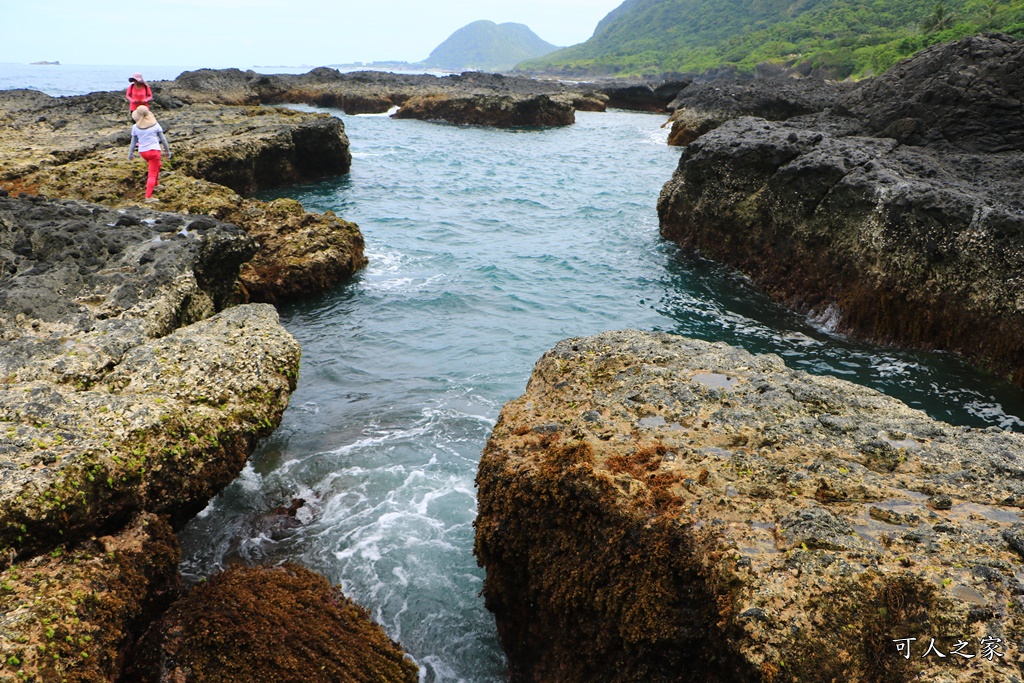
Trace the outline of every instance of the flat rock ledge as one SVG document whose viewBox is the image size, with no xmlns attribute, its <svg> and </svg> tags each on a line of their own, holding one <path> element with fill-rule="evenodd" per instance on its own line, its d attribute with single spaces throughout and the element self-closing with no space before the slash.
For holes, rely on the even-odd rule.
<svg viewBox="0 0 1024 683">
<path fill-rule="evenodd" d="M 736 118 L 697 139 L 685 149 L 676 172 L 663 189 L 658 205 L 662 235 L 689 250 L 739 268 L 774 298 L 823 320 L 834 330 L 893 345 L 955 352 L 974 364 L 1024 386 L 1024 207 L 1020 184 L 1024 173 L 1024 116 L 1019 104 L 1024 93 L 1024 43 L 1007 36 L 977 36 L 930 49 L 841 97 L 831 111 L 777 122 L 751 117 Z"/>
<path fill-rule="evenodd" d="M 498 96 L 476 95 L 459 96 L 445 95 L 433 95 L 413 97 L 406 101 L 392 117 L 444 121 L 460 125 L 482 125 L 496 127 L 546 127 L 572 125 L 575 121 L 574 109 L 571 102 L 551 98 L 547 94 L 535 95 Z"/>
<path fill-rule="evenodd" d="M 779 357 L 665 334 L 620 331 L 562 341 L 538 360 L 524 395 L 506 404 L 485 449 L 477 476 L 479 507 L 475 553 L 486 572 L 484 599 L 495 615 L 514 681 L 665 681 L 688 680 L 811 683 L 833 681 L 1019 681 L 1024 657 L 1024 588 L 1020 573 L 1024 541 L 1024 435 L 949 426 L 873 390 L 840 380 L 789 370 Z"/>
<path fill-rule="evenodd" d="M 323 291 L 345 281 L 366 264 L 363 240 L 357 226 L 331 214 L 306 213 L 298 202 L 286 199 L 268 203 L 249 198 L 256 191 L 348 172 L 352 160 L 342 122 L 335 117 L 280 108 L 227 106 L 206 103 L 188 104 L 159 95 L 153 108 L 168 136 L 174 157 L 165 161 L 158 196 L 162 210 L 207 215 L 240 226 L 257 240 L 259 249 L 241 277 L 239 300 L 272 303 Z M 1 91 L 0 102 L 0 187 L 12 192 L 82 200 L 122 208 L 141 204 L 145 196 L 145 163 L 125 160 L 131 125 L 122 93 L 98 93 L 77 97 L 54 98 L 32 91 Z"/>
<path fill-rule="evenodd" d="M 193 588 L 187 596 L 176 602 L 144 638 L 128 678 L 142 683 L 228 681 L 263 681 L 269 683 L 305 681 L 312 683 L 417 683 L 419 669 L 364 611 L 321 576 L 292 563 L 277 567 L 232 567 Z"/>
</svg>

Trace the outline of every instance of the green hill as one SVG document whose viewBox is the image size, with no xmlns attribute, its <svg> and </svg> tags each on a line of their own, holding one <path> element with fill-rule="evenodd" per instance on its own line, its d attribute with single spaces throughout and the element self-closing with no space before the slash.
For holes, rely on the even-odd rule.
<svg viewBox="0 0 1024 683">
<path fill-rule="evenodd" d="M 434 50 L 423 63 L 428 66 L 457 71 L 471 69 L 493 71 L 509 70 L 523 60 L 543 56 L 559 48 L 544 41 L 523 24 L 513 23 L 497 24 L 491 21 L 482 20 L 474 22 L 457 30 Z"/>
<path fill-rule="evenodd" d="M 766 62 L 833 78 L 859 77 L 882 72 L 900 59 L 934 43 L 952 40 L 983 31 L 998 31 L 1024 38 L 1024 0 L 840 0 L 627 0 L 599 23 L 592 37 L 587 41 L 517 65 L 519 70 L 580 75 L 658 76 L 668 74 L 693 74 L 724 68 L 750 74 L 758 64 Z"/>
</svg>

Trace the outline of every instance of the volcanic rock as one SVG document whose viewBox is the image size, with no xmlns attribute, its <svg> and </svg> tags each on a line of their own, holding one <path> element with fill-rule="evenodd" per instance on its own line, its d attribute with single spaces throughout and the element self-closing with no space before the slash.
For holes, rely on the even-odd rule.
<svg viewBox="0 0 1024 683">
<path fill-rule="evenodd" d="M 662 235 L 706 256 L 736 266 L 777 299 L 831 321 L 833 329 L 900 346 L 953 351 L 1024 386 L 1024 302 L 1021 275 L 1024 270 L 1024 203 L 1021 199 L 1024 153 L 1013 131 L 1024 131 L 1022 111 L 999 114 L 1000 122 L 985 133 L 975 127 L 995 114 L 993 93 L 1017 92 L 1009 73 L 1024 66 L 1024 43 L 1005 37 L 977 37 L 926 51 L 845 97 L 843 111 L 857 113 L 856 118 L 826 112 L 775 123 L 753 118 L 736 118 L 689 144 L 671 181 L 664 187 L 658 206 Z M 959 69 L 974 58 L 973 75 L 954 108 L 941 105 L 954 97 L 945 94 L 934 111 L 923 106 L 930 101 L 906 74 L 932 73 L 930 82 L 961 83 Z M 870 133 L 901 102 L 914 102 L 913 117 L 893 121 L 877 136 Z M 956 144 L 939 141 L 943 135 L 963 140 Z M 904 144 L 913 139 L 928 143 L 920 147 Z M 892 95 L 884 109 L 882 92 Z"/>
<path fill-rule="evenodd" d="M 462 97 L 443 95 L 411 97 L 392 116 L 396 118 L 410 118 L 426 120 L 438 120 L 463 125 L 480 125 L 498 127 L 541 126 L 559 126 L 570 125 L 575 122 L 574 110 L 571 103 L 553 99 L 547 95 L 523 96 L 494 96 L 474 95 Z"/>
<path fill-rule="evenodd" d="M 240 196 L 279 185 L 347 172 L 352 158 L 341 121 L 335 117 L 267 107 L 240 108 L 206 104 L 186 105 L 162 95 L 160 101 L 173 103 L 173 110 L 155 109 L 172 147 L 173 159 L 165 161 L 157 196 L 163 209 L 185 213 L 203 213 L 239 225 L 257 239 L 262 248 L 244 274 L 242 300 L 273 302 L 327 289 L 348 278 L 366 263 L 359 228 L 334 216 L 306 213 L 294 200 L 269 204 Z M 125 208 L 142 201 L 145 182 L 145 163 L 126 161 L 130 125 L 120 93 L 95 93 L 81 97 L 53 98 L 25 91 L 3 91 L 0 100 L 0 134 L 0 185 L 12 190 L 79 199 Z"/>
<path fill-rule="evenodd" d="M 137 209 L 122 212 L 77 202 L 0 198 L 0 378 L 0 449 L 4 463 L 0 471 L 0 544 L 5 564 L 18 555 L 41 551 L 122 522 L 137 510 L 169 514 L 179 524 L 193 515 L 221 488 L 234 479 L 259 438 L 269 433 L 280 419 L 296 380 L 300 351 L 297 342 L 278 325 L 276 312 L 267 305 L 240 306 L 216 313 L 233 294 L 239 266 L 254 251 L 253 241 L 238 229 L 206 217 L 178 216 Z"/>
<path fill-rule="evenodd" d="M 856 87 L 852 84 L 831 82 L 818 79 L 788 79 L 759 79 L 740 81 L 733 79 L 721 79 L 689 85 L 667 106 L 673 113 L 670 119 L 672 126 L 668 141 L 670 145 L 683 146 L 730 120 L 744 116 L 752 116 L 778 121 L 823 111 L 835 105 L 840 95 Z"/>
<path fill-rule="evenodd" d="M 146 637 L 130 677 L 143 683 L 169 681 L 191 682 L 238 681 L 293 682 L 416 683 L 418 669 L 362 608 L 349 600 L 322 577 L 295 564 L 276 567 L 233 567 L 197 586 L 184 598 L 173 605 Z"/>
<path fill-rule="evenodd" d="M 483 596 L 495 615 L 513 680 L 604 681 L 948 681 L 1016 681 L 1024 655 L 1019 648 L 1023 616 L 1016 546 L 1024 503 L 1024 435 L 946 425 L 878 392 L 842 380 L 791 370 L 775 355 L 753 355 L 737 348 L 658 333 L 624 331 L 562 341 L 538 360 L 524 395 L 506 404 L 487 444 L 478 472 L 479 506 L 475 552 L 486 573 Z M 948 510 L 928 506 L 937 496 L 949 496 Z"/>
</svg>

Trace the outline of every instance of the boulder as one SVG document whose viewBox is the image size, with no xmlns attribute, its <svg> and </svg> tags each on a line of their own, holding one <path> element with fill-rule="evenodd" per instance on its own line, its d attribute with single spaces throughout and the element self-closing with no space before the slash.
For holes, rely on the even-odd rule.
<svg viewBox="0 0 1024 683">
<path fill-rule="evenodd" d="M 1024 480 L 1024 436 L 995 429 L 978 430 L 944 424 L 883 394 L 839 379 L 814 376 L 787 368 L 781 358 L 666 334 L 623 331 L 561 341 L 537 362 L 524 395 L 505 405 L 480 460 L 475 552 L 486 573 L 483 592 L 509 659 L 512 680 L 605 681 L 920 681 L 1016 681 L 1024 655 L 1019 646 L 1024 588 L 1019 578 Z"/>
<path fill-rule="evenodd" d="M 277 567 L 233 567 L 194 587 L 186 597 L 175 603 L 145 637 L 129 678 L 143 683 L 257 681 L 284 683 L 293 681 L 363 683 L 417 683 L 419 669 L 366 613 L 320 576 L 292 563 Z"/>
<path fill-rule="evenodd" d="M 396 118 L 410 118 L 426 120 L 437 120 L 462 125 L 479 125 L 497 127 L 543 126 L 561 126 L 574 124 L 575 118 L 572 103 L 542 95 L 532 96 L 489 96 L 481 95 L 459 96 L 437 95 L 411 97 L 392 116 Z"/>
<path fill-rule="evenodd" d="M 904 83 L 906 73 L 931 72 L 934 80 L 955 84 L 961 63 L 951 56 L 977 54 L 976 74 L 955 117 L 941 107 L 926 116 L 922 107 L 902 138 L 888 136 L 903 125 L 895 120 L 880 134 L 872 134 L 870 109 L 853 118 L 832 111 L 773 123 L 759 118 L 736 118 L 689 144 L 657 204 L 662 235 L 687 248 L 739 268 L 776 299 L 828 321 L 830 329 L 900 346 L 951 351 L 1024 387 L 1024 299 L 1021 295 L 1021 273 L 1024 266 L 1024 206 L 1020 192 L 1024 151 L 1013 147 L 1013 130 L 1024 131 L 1024 115 L 1004 115 L 989 136 L 969 131 L 990 112 L 984 98 L 970 93 L 1002 92 L 1013 85 L 1004 83 L 1011 38 L 977 37 L 925 52 L 876 80 L 845 96 L 843 111 L 854 112 L 855 102 L 874 102 L 877 93 L 892 92 L 890 106 L 913 99 L 914 83 Z M 941 143 L 934 134 L 960 116 L 963 144 Z M 1014 42 L 1016 59 L 1024 60 L 1024 43 Z M 927 145 L 907 145 L 916 135 Z"/>
<path fill-rule="evenodd" d="M 177 540 L 166 521 L 154 515 L 142 514 L 117 533 L 62 546 L 0 572 L 0 680 L 94 682 L 118 680 L 125 663 L 126 655 L 148 623 L 167 608 L 179 591 Z"/>
<path fill-rule="evenodd" d="M 866 122 L 871 131 L 879 136 L 894 138 L 909 145 L 947 144 L 964 151 L 978 153 L 1024 151 L 1024 128 L 1021 110 L 1024 94 L 1024 42 L 1003 34 L 989 34 L 970 37 L 958 42 L 939 44 L 895 65 L 883 75 L 842 96 L 838 102 L 849 114 Z"/>
</svg>

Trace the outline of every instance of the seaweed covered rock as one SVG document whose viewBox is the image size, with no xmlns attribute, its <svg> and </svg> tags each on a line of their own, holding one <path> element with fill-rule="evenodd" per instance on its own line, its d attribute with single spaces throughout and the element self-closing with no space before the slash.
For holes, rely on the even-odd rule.
<svg viewBox="0 0 1024 683">
<path fill-rule="evenodd" d="M 434 95 L 411 97 L 392 117 L 444 121 L 456 124 L 501 127 L 534 126 L 562 126 L 574 124 L 575 118 L 572 102 L 542 94 L 533 96 L 445 95 Z"/>
<path fill-rule="evenodd" d="M 120 524 L 138 509 L 169 514 L 177 523 L 191 516 L 237 475 L 257 441 L 278 423 L 296 382 L 300 352 L 297 342 L 278 324 L 276 312 L 267 305 L 242 306 L 219 311 L 234 291 L 239 266 L 254 250 L 252 240 L 235 227 L 204 217 L 172 215 L 138 209 L 119 211 L 77 202 L 0 198 L 0 377 L 0 454 L 0 544 L 4 565 L 17 555 L 39 552 Z"/>
<path fill-rule="evenodd" d="M 417 668 L 362 608 L 348 599 L 322 577 L 295 564 L 278 567 L 233 567 L 194 587 L 186 597 L 174 604 L 143 640 L 139 656 L 128 678 L 142 682 L 221 683 L 245 681 L 331 683 L 415 683 L 418 679 Z"/>
<path fill-rule="evenodd" d="M 753 355 L 737 348 L 664 334 L 623 331 L 561 341 L 537 362 L 524 395 L 506 404 L 486 446 L 478 473 L 479 500 L 475 552 L 486 573 L 484 592 L 516 681 L 666 681 L 687 680 L 822 683 L 836 681 L 1015 681 L 1024 662 L 1020 568 L 1021 510 L 1024 505 L 1024 435 L 946 425 L 873 390 L 840 380 L 791 370 L 775 355 Z"/>
<path fill-rule="evenodd" d="M 115 534 L 60 546 L 51 552 L 0 572 L 0 680 L 63 681 L 70 683 L 94 683 L 118 679 L 125 663 L 125 655 L 149 622 L 177 597 L 179 588 L 177 540 L 166 520 L 144 513 Z"/>
<path fill-rule="evenodd" d="M 748 117 L 732 120 L 690 144 L 657 203 L 662 235 L 687 248 L 737 267 L 778 300 L 829 320 L 834 329 L 889 344 L 953 352 L 1024 387 L 1024 300 L 1021 296 L 1021 273 L 1024 266 L 1024 211 L 1019 182 L 1024 173 L 1024 114 L 1005 107 L 1018 93 L 1020 65 L 1024 64 L 1024 43 L 990 35 L 927 50 L 851 93 L 831 112 L 774 122 Z"/>
</svg>

